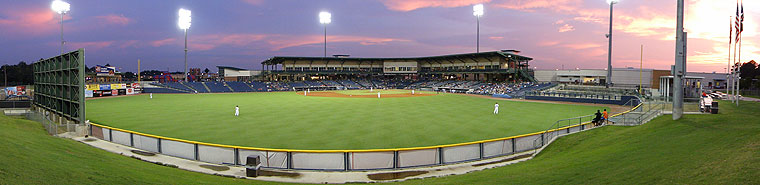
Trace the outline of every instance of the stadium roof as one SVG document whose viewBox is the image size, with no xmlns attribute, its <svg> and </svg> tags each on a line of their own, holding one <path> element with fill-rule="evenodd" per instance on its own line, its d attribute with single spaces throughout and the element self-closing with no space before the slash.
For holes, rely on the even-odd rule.
<svg viewBox="0 0 760 185">
<path fill-rule="evenodd" d="M 502 51 L 497 51 L 474 53 L 457 54 L 437 56 L 419 57 L 409 57 L 387 58 L 366 58 L 344 57 L 308 57 L 286 56 L 276 56 L 266 60 L 261 63 L 267 65 L 279 64 L 286 60 L 325 60 L 325 59 L 333 61 L 353 61 L 392 60 L 430 60 L 450 58 L 474 57 L 478 57 L 499 56 L 509 58 L 514 58 L 517 60 L 532 60 L 532 58 L 520 55 L 514 54 L 520 51 L 512 50 L 500 50 Z"/>
<path fill-rule="evenodd" d="M 246 70 L 248 69 L 244 69 L 235 67 L 225 66 L 215 66 L 219 69 L 225 69 L 240 70 L 238 71 L 242 70 Z"/>
</svg>

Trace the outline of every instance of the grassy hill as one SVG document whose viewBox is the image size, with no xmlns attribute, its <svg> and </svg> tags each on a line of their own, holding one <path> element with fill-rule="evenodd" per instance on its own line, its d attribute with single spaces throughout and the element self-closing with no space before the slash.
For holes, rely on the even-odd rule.
<svg viewBox="0 0 760 185">
<path fill-rule="evenodd" d="M 22 119 L 7 117 L 0 114 L 0 143 L 0 184 L 222 184 L 241 183 L 276 184 L 265 182 L 228 178 L 187 171 L 158 165 L 107 152 L 72 140 L 48 136 L 40 123 L 30 121 Z"/>
<path fill-rule="evenodd" d="M 406 184 L 760 184 L 760 110 L 760 103 L 742 101 L 740 110 L 733 106 L 729 106 L 729 102 L 721 101 L 721 115 L 685 115 L 680 121 L 673 121 L 671 115 L 664 115 L 644 125 L 635 127 L 606 127 L 564 137 L 553 143 L 539 155 L 530 161 L 504 167 L 457 176 L 421 180 L 407 181 Z"/>
<path fill-rule="evenodd" d="M 672 121 L 669 115 L 662 116 L 645 125 L 636 127 L 606 127 L 561 138 L 534 159 L 513 165 L 455 176 L 406 181 L 401 184 L 760 184 L 760 149 L 760 103 L 743 102 L 740 110 L 721 101 L 721 115 L 686 115 L 681 121 Z M 226 178 L 186 171 L 157 165 L 106 152 L 71 140 L 47 136 L 39 123 L 19 119 L 0 116 L 0 168 L 0 184 L 276 184 L 267 182 Z"/>
</svg>

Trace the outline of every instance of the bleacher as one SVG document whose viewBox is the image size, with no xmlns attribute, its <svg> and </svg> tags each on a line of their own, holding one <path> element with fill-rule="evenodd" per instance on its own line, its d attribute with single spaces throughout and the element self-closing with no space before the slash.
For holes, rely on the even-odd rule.
<svg viewBox="0 0 760 185">
<path fill-rule="evenodd" d="M 320 82 L 324 84 L 327 86 L 344 86 L 339 83 L 331 80 L 325 80 Z"/>
<path fill-rule="evenodd" d="M 163 83 L 167 86 L 176 89 L 186 91 L 193 92 L 196 90 L 191 89 L 188 87 L 178 82 L 170 82 L 166 83 Z"/>
<path fill-rule="evenodd" d="M 230 82 L 226 82 L 227 85 L 235 92 L 252 92 L 253 90 L 251 87 L 244 83 L 242 82 L 232 81 Z"/>
<path fill-rule="evenodd" d="M 199 93 L 209 93 L 209 92 L 202 83 L 203 82 L 183 82 L 183 84 L 184 84 L 195 90 Z"/>
<path fill-rule="evenodd" d="M 322 86 L 325 84 L 320 83 L 322 82 L 316 81 L 305 81 L 305 84 L 310 87 L 315 87 Z"/>
<path fill-rule="evenodd" d="M 287 86 L 292 87 L 308 87 L 308 85 L 306 83 L 302 82 L 291 82 L 287 83 Z"/>
<path fill-rule="evenodd" d="M 233 92 L 221 82 L 204 82 L 204 83 L 209 89 L 212 93 L 227 92 Z"/>
<path fill-rule="evenodd" d="M 350 80 L 340 80 L 338 82 L 348 89 L 360 89 L 361 87 L 361 85 L 357 83 Z"/>
<path fill-rule="evenodd" d="M 263 83 L 265 82 L 254 81 L 252 82 L 246 83 L 251 87 L 253 91 L 260 92 L 265 92 L 269 90 L 269 88 L 267 88 L 267 84 Z"/>
</svg>

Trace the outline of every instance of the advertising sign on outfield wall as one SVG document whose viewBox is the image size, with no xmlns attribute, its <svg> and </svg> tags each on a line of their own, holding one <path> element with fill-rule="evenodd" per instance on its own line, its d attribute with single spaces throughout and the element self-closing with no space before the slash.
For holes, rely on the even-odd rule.
<svg viewBox="0 0 760 185">
<path fill-rule="evenodd" d="M 85 96 L 86 98 L 93 97 L 94 95 L 94 94 L 93 90 L 86 90 L 85 92 Z"/>
<path fill-rule="evenodd" d="M 134 88 L 127 88 L 126 90 L 126 94 L 129 95 L 136 94 L 134 92 Z"/>
<path fill-rule="evenodd" d="M 90 85 L 86 85 L 86 90 L 94 90 L 92 91 L 96 90 L 100 90 L 99 84 L 88 84 Z"/>
<path fill-rule="evenodd" d="M 99 84 L 100 90 L 110 90 L 111 85 L 109 84 L 101 84 L 100 86 Z"/>
<path fill-rule="evenodd" d="M 137 89 L 141 89 L 141 87 L 139 83 L 132 83 L 131 86 L 132 88 Z"/>
</svg>

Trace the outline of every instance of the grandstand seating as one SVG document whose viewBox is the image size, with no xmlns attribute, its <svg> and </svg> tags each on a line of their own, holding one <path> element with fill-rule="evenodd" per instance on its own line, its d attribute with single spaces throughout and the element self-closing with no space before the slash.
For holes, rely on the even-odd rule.
<svg viewBox="0 0 760 185">
<path fill-rule="evenodd" d="M 242 82 L 232 81 L 230 82 L 226 82 L 227 86 L 228 86 L 233 89 L 234 92 L 252 92 L 253 90 L 250 86 Z"/>
<path fill-rule="evenodd" d="M 320 82 L 324 84 L 327 86 L 344 86 L 339 83 L 331 80 L 325 80 Z"/>
<path fill-rule="evenodd" d="M 203 82 L 183 82 L 183 84 L 184 84 L 195 90 L 199 93 L 209 93 L 209 92 L 206 88 L 202 83 Z"/>
<path fill-rule="evenodd" d="M 302 82 L 298 81 L 300 82 L 291 82 L 287 83 L 288 86 L 293 87 L 306 87 L 310 86 L 305 83 L 306 82 Z"/>
<path fill-rule="evenodd" d="M 253 91 L 260 92 L 265 92 L 270 90 L 264 82 L 254 81 L 252 82 L 246 83 L 251 87 Z"/>
<path fill-rule="evenodd" d="M 167 86 L 176 89 L 186 91 L 193 92 L 196 90 L 191 89 L 188 87 L 178 82 L 170 82 L 166 83 L 163 83 Z"/>
<path fill-rule="evenodd" d="M 203 82 L 209 89 L 212 93 L 227 92 L 233 92 L 226 86 L 225 86 L 223 82 Z"/>
<path fill-rule="evenodd" d="M 347 89 L 360 89 L 362 86 L 359 84 L 350 80 L 341 80 L 337 82 L 341 84 Z"/>
<path fill-rule="evenodd" d="M 324 86 L 324 84 L 318 81 L 304 81 L 304 82 L 307 86 L 312 87 Z"/>
</svg>

